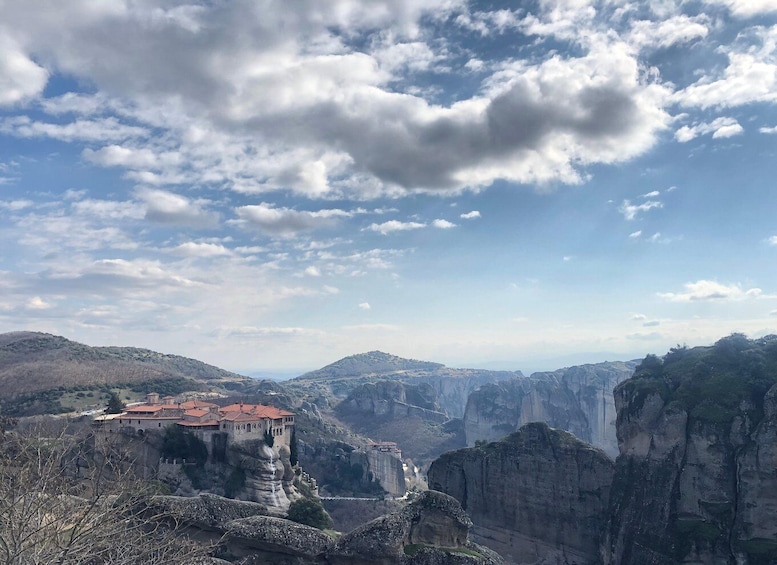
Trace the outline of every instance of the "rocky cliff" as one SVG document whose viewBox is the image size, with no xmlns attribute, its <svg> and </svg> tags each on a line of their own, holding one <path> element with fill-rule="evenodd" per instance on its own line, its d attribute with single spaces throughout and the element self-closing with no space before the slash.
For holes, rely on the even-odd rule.
<svg viewBox="0 0 777 565">
<path fill-rule="evenodd" d="M 695 564 L 758 565 L 777 564 L 777 335 L 751 341 L 736 333 L 709 347 L 675 348 L 662 358 L 649 354 L 638 366 L 634 375 L 614 389 L 619 454 L 614 471 L 605 464 L 586 462 L 587 452 L 567 453 L 554 441 L 535 444 L 531 450 L 510 449 L 510 445 L 531 430 L 530 438 L 538 435 L 542 425 L 530 425 L 501 442 L 444 455 L 429 470 L 430 484 L 456 496 L 473 518 L 477 535 L 518 562 L 535 558 L 559 562 L 646 565 Z M 575 507 L 574 485 L 588 474 L 586 481 L 600 486 L 600 493 L 584 505 L 593 515 Z M 600 538 L 598 555 L 591 555 L 591 541 Z M 562 454 L 561 462 L 543 466 L 545 458 L 554 461 Z M 532 388 L 523 398 L 531 405 Z M 553 474 L 556 467 L 567 468 L 563 473 Z M 509 487 L 501 487 L 499 481 L 508 481 Z"/>
<path fill-rule="evenodd" d="M 428 475 L 430 488 L 449 494 L 458 500 L 474 522 L 473 539 L 493 549 L 513 563 L 577 564 L 592 563 L 598 558 L 600 532 L 605 522 L 614 463 L 603 452 L 581 441 L 568 432 L 552 429 L 543 423 L 531 423 L 498 442 L 444 454 L 431 465 Z"/>
<path fill-rule="evenodd" d="M 618 413 L 618 437 L 620 449 L 612 491 L 609 523 L 602 548 L 603 563 L 655 564 L 688 563 L 764 564 L 777 562 L 777 446 L 777 336 L 751 341 L 736 333 L 710 347 L 673 350 L 662 360 L 650 355 L 639 367 L 634 377 L 616 388 L 615 396 Z"/>
<path fill-rule="evenodd" d="M 612 391 L 616 385 L 632 375 L 636 362 L 604 362 L 604 363 L 576 366 L 548 373 L 535 373 L 530 377 L 520 377 L 483 386 L 469 396 L 464 415 L 464 426 L 467 445 L 473 446 L 477 440 L 495 441 L 529 422 L 542 421 L 553 427 L 570 431 L 579 438 L 604 450 L 614 458 L 618 452 L 615 426 L 616 412 Z"/>
<path fill-rule="evenodd" d="M 379 417 L 402 417 L 415 416 L 428 421 L 441 423 L 449 419 L 447 414 L 440 409 L 437 391 L 428 383 L 411 384 L 388 380 L 373 382 L 360 385 L 350 392 L 347 398 L 337 405 L 336 412 L 342 417 L 353 419 Z"/>
</svg>

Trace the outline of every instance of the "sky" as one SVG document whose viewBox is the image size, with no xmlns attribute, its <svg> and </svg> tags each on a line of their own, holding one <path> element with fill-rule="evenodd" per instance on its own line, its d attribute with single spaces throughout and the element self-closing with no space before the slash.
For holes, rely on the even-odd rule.
<svg viewBox="0 0 777 565">
<path fill-rule="evenodd" d="M 734 331 L 757 337 L 777 331 L 777 0 L 530 0 L 518 2 L 447 0 L 67 0 L 0 0 L 0 332 L 35 329 L 94 345 L 128 345 L 188 356 L 238 372 L 315 370 L 346 355 L 375 350 L 462 367 L 553 369 L 567 364 L 642 357 L 679 344 L 707 345 Z"/>
</svg>

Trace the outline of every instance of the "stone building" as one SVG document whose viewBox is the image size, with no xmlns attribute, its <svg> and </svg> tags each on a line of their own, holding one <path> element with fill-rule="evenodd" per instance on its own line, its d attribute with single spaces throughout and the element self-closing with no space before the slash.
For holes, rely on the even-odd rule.
<svg viewBox="0 0 777 565">
<path fill-rule="evenodd" d="M 268 405 L 236 403 L 221 408 L 216 404 L 199 400 L 177 402 L 171 396 L 160 400 L 158 393 L 149 393 L 144 403 L 128 407 L 123 413 L 99 416 L 94 419 L 95 427 L 107 433 L 122 432 L 142 435 L 151 431 L 162 431 L 172 425 L 180 426 L 193 433 L 210 446 L 213 434 L 223 434 L 229 443 L 264 438 L 266 433 L 273 437 L 274 445 L 290 445 L 291 437 L 294 426 L 294 413 Z"/>
</svg>

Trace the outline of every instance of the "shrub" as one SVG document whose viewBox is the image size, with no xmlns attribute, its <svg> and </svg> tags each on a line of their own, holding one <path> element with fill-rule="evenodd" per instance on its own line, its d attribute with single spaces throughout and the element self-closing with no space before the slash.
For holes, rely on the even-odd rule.
<svg viewBox="0 0 777 565">
<path fill-rule="evenodd" d="M 291 520 L 298 523 L 321 529 L 328 529 L 332 527 L 332 521 L 330 517 L 319 500 L 310 498 L 304 498 L 292 502 L 288 510 L 287 519 Z"/>
</svg>

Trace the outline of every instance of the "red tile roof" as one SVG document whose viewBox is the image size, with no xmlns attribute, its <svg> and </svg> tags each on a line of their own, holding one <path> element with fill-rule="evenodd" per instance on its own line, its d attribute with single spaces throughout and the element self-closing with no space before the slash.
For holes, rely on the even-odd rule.
<svg viewBox="0 0 777 565">
<path fill-rule="evenodd" d="M 216 404 L 207 402 L 200 400 L 196 400 L 185 401 L 187 402 L 180 403 L 180 407 L 186 410 L 193 409 L 211 408 L 219 406 Z"/>
<path fill-rule="evenodd" d="M 206 426 L 211 427 L 219 427 L 219 421 L 203 421 L 205 422 L 197 421 L 178 421 L 177 425 L 189 427 L 202 427 Z"/>
<path fill-rule="evenodd" d="M 219 412 L 223 414 L 237 413 L 250 414 L 260 418 L 280 419 L 286 416 L 294 416 L 294 413 L 271 406 L 260 404 L 244 404 L 237 403 L 219 408 Z"/>
<path fill-rule="evenodd" d="M 159 411 L 163 409 L 163 405 L 153 405 L 144 404 L 128 407 L 125 411 L 129 413 L 136 412 L 142 413 L 155 412 Z"/>
</svg>

